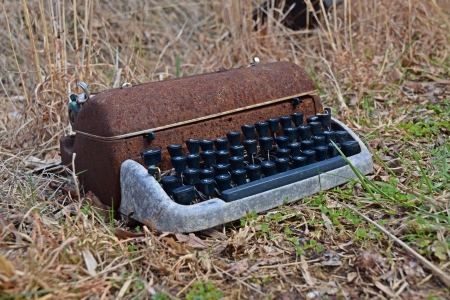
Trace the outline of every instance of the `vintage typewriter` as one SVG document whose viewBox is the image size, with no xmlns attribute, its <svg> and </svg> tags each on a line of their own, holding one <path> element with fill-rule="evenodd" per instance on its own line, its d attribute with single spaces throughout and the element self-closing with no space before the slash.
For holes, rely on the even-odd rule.
<svg viewBox="0 0 450 300">
<path fill-rule="evenodd" d="M 75 166 L 85 190 L 91 190 L 107 205 L 119 210 L 122 215 L 141 222 L 147 220 L 154 223 L 155 228 L 162 231 L 193 232 L 236 220 L 252 211 L 261 212 L 342 184 L 357 177 L 342 155 L 364 175 L 372 171 L 372 156 L 359 138 L 347 126 L 331 117 L 331 110 L 323 108 L 312 80 L 299 66 L 287 61 L 261 65 L 253 64 L 249 67 L 138 85 L 123 84 L 122 88 L 109 90 L 90 96 L 88 85 L 80 83 L 85 93 L 70 96 L 69 117 L 76 135 L 62 137 L 60 142 L 63 164 L 70 164 L 76 152 Z"/>
</svg>

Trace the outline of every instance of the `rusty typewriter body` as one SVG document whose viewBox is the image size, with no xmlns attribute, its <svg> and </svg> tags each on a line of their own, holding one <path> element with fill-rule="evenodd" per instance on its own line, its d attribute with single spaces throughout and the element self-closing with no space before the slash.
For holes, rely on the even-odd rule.
<svg viewBox="0 0 450 300">
<path fill-rule="evenodd" d="M 189 153 L 185 142 L 190 139 L 201 140 L 213 140 L 225 137 L 227 133 L 240 131 L 243 124 L 253 124 L 282 116 L 288 116 L 302 112 L 304 121 L 315 115 L 331 114 L 323 108 L 318 96 L 316 86 L 308 74 L 295 64 L 287 62 L 279 62 L 230 70 L 222 70 L 218 72 L 107 90 L 86 98 L 82 105 L 76 104 L 78 100 L 72 99 L 76 109 L 68 110 L 76 135 L 62 137 L 60 143 L 63 164 L 70 164 L 74 153 L 76 153 L 75 165 L 77 173 L 83 171 L 78 178 L 86 191 L 91 190 L 105 204 L 120 209 L 123 214 L 135 213 L 140 210 L 139 205 L 145 206 L 145 201 L 160 201 L 149 193 L 147 200 L 129 199 L 143 196 L 135 190 L 139 180 L 152 180 L 152 184 L 157 183 L 160 178 L 146 174 L 147 169 L 143 167 L 143 158 L 140 153 L 149 149 L 156 149 L 162 157 L 156 166 L 163 172 L 172 169 L 171 157 L 167 149 L 167 145 L 182 145 L 181 155 L 185 156 Z M 158 228 L 164 230 L 192 231 L 213 226 L 231 220 L 222 218 L 207 225 L 183 226 L 183 216 L 165 216 L 161 214 L 164 208 L 154 206 L 158 211 L 147 212 L 147 216 L 137 214 L 135 219 L 139 221 L 161 218 L 165 219 Z M 364 161 L 360 168 L 364 174 L 372 170 L 371 158 L 367 157 L 366 148 L 348 128 L 333 119 L 332 126 L 337 130 L 348 130 L 351 139 L 357 141 L 360 153 L 356 156 L 364 154 Z M 142 168 L 136 179 L 130 179 L 130 174 L 120 169 L 126 161 L 134 165 L 130 169 Z M 197 213 L 194 208 L 200 204 L 184 205 L 170 203 L 190 209 L 194 217 L 206 211 L 200 205 Z M 283 135 L 283 126 L 265 135 L 274 137 Z M 123 190 L 125 180 L 130 186 L 131 192 Z M 245 215 L 245 210 L 229 218 Z M 174 201 L 170 196 L 164 196 L 166 201 Z M 271 208 L 266 205 L 255 211 Z M 246 210 L 252 211 L 252 205 L 247 205 Z M 246 137 L 241 135 L 239 139 L 241 143 Z M 122 203 L 124 196 L 128 199 L 126 204 Z M 200 202 L 215 202 L 214 198 L 206 201 Z M 347 176 L 355 177 L 351 171 Z M 200 216 L 196 222 L 202 222 Z M 164 193 L 162 189 L 156 193 Z M 170 226 L 167 222 L 175 224 Z"/>
</svg>

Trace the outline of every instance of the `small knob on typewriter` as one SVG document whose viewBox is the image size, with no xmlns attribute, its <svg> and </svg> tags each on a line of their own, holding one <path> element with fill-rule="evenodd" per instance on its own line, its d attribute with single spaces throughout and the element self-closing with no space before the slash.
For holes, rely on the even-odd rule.
<svg viewBox="0 0 450 300">
<path fill-rule="evenodd" d="M 207 150 L 200 153 L 202 159 L 205 165 L 205 167 L 210 167 L 215 164 L 215 152 L 211 150 Z"/>
<path fill-rule="evenodd" d="M 260 148 L 262 152 L 266 152 L 272 150 L 273 144 L 273 139 L 272 137 L 264 136 L 260 138 L 259 137 L 259 142 Z"/>
<path fill-rule="evenodd" d="M 192 169 L 188 169 L 182 174 L 184 175 L 183 180 L 185 184 L 190 185 L 195 185 L 198 183 L 199 179 L 199 175 L 200 171 L 198 169 L 190 168 Z"/>
<path fill-rule="evenodd" d="M 277 131 L 279 128 L 279 123 L 280 119 L 278 118 L 272 118 L 268 120 L 267 121 L 269 126 L 269 130 L 273 133 Z"/>
<path fill-rule="evenodd" d="M 232 170 L 243 169 L 244 167 L 244 156 L 233 156 L 229 158 L 229 162 Z"/>
<path fill-rule="evenodd" d="M 316 151 L 312 150 L 305 150 L 301 152 L 306 158 L 306 163 L 307 165 L 311 164 L 315 162 L 315 159 Z"/>
<path fill-rule="evenodd" d="M 295 156 L 292 158 L 293 164 L 293 168 L 297 168 L 302 167 L 306 165 L 306 160 L 308 159 L 304 156 Z"/>
<path fill-rule="evenodd" d="M 255 139 L 246 139 L 248 140 L 244 140 L 243 142 L 245 149 L 246 150 L 248 155 L 252 155 L 256 153 L 257 151 L 257 140 Z"/>
<path fill-rule="evenodd" d="M 160 181 L 162 184 L 163 189 L 170 197 L 173 193 L 173 191 L 178 185 L 178 180 L 176 177 L 172 176 L 166 176 L 160 179 L 162 180 Z"/>
<path fill-rule="evenodd" d="M 247 173 L 245 169 L 236 169 L 231 172 L 231 176 L 234 183 L 239 186 L 246 183 L 246 173 Z"/>
<path fill-rule="evenodd" d="M 314 147 L 314 141 L 310 140 L 303 140 L 305 141 L 301 141 L 301 150 L 303 151 L 308 150 L 312 150 Z"/>
<path fill-rule="evenodd" d="M 336 150 L 341 146 L 339 145 L 341 144 L 337 143 L 336 142 L 334 146 L 332 143 L 330 143 L 326 146 L 328 146 L 328 156 L 331 158 L 336 156 L 340 153 Z"/>
<path fill-rule="evenodd" d="M 285 130 L 285 128 L 289 128 L 292 127 L 291 120 L 292 122 L 292 117 L 290 116 L 283 116 L 281 117 L 280 118 L 280 124 Z"/>
<path fill-rule="evenodd" d="M 296 112 L 292 114 L 291 113 L 292 120 L 296 127 L 297 127 L 303 124 L 303 122 L 304 114 L 301 112 Z"/>
<path fill-rule="evenodd" d="M 156 165 L 162 161 L 161 156 L 161 151 L 162 150 L 154 148 L 156 149 L 151 149 L 142 151 L 140 154 L 143 161 L 146 166 Z"/>
<path fill-rule="evenodd" d="M 233 132 L 228 132 L 227 135 L 228 140 L 231 146 L 235 146 L 240 145 L 240 132 L 238 131 L 231 131 Z"/>
<path fill-rule="evenodd" d="M 206 196 L 208 197 L 214 193 L 215 189 L 214 190 L 215 183 L 214 179 L 210 178 L 201 179 L 198 185 L 200 192 L 201 192 Z"/>
<path fill-rule="evenodd" d="M 309 125 L 305 125 L 303 126 L 298 126 L 297 131 L 298 131 L 298 135 L 301 140 L 308 140 L 311 136 L 311 132 L 310 127 Z"/>
<path fill-rule="evenodd" d="M 187 162 L 188 167 L 194 169 L 199 169 L 200 167 L 200 155 L 197 153 L 191 153 L 186 156 Z"/>
<path fill-rule="evenodd" d="M 290 159 L 285 157 L 280 157 L 282 158 L 277 158 L 275 161 L 276 167 L 279 173 L 287 171 L 289 168 L 289 163 Z"/>
<path fill-rule="evenodd" d="M 335 139 L 337 143 L 341 143 L 341 144 L 347 140 L 348 134 L 346 131 L 340 130 L 342 131 L 336 131 L 335 134 Z"/>
<path fill-rule="evenodd" d="M 228 163 L 230 152 L 226 150 L 219 150 L 221 151 L 216 151 L 216 163 L 219 164 L 221 163 L 226 164 Z"/>
<path fill-rule="evenodd" d="M 286 148 L 289 143 L 289 137 L 285 136 L 277 136 L 275 140 L 278 147 L 281 148 Z"/>
<path fill-rule="evenodd" d="M 228 139 L 226 138 L 217 138 L 214 142 L 215 146 L 217 151 L 228 150 Z"/>
<path fill-rule="evenodd" d="M 313 136 L 316 135 L 320 135 L 321 133 L 322 123 L 318 122 L 310 122 L 309 124 L 311 132 L 311 133 Z"/>
<path fill-rule="evenodd" d="M 185 185 L 187 186 L 182 186 L 177 188 L 173 190 L 173 197 L 175 202 L 182 205 L 187 205 L 191 203 L 195 198 L 195 190 L 193 186 L 191 185 Z"/>
<path fill-rule="evenodd" d="M 234 145 L 236 146 L 231 146 L 230 148 L 230 152 L 232 156 L 244 156 L 244 150 L 245 150 L 244 146 L 240 145 Z"/>
<path fill-rule="evenodd" d="M 166 147 L 168 151 L 170 156 L 173 158 L 173 157 L 182 156 L 182 145 L 180 144 L 172 144 Z"/>
<path fill-rule="evenodd" d="M 315 116 L 311 116 L 307 118 L 307 122 L 308 124 L 312 122 L 318 122 L 319 120 L 319 118 L 318 117 L 314 115 Z"/>
<path fill-rule="evenodd" d="M 291 153 L 290 149 L 286 148 L 281 148 L 277 149 L 276 153 L 276 157 L 279 158 L 285 157 L 283 158 L 289 158 L 290 156 L 290 151 Z"/>
<path fill-rule="evenodd" d="M 345 141 L 340 144 L 342 149 L 343 154 L 348 157 L 349 156 L 351 156 L 360 152 L 359 142 L 358 144 L 358 142 L 353 140 L 354 141 Z"/>
<path fill-rule="evenodd" d="M 213 140 L 207 139 L 200 141 L 200 146 L 203 152 L 204 151 L 210 150 L 213 151 L 214 149 L 214 144 Z"/>
<path fill-rule="evenodd" d="M 251 124 L 247 124 L 242 126 L 241 125 L 241 129 L 246 139 L 253 139 L 254 137 L 254 135 L 255 125 Z"/>
<path fill-rule="evenodd" d="M 218 187 L 219 191 L 221 191 L 221 192 L 231 188 L 231 175 L 227 173 L 228 174 L 223 174 L 216 176 L 215 180 L 216 180 Z"/>
<path fill-rule="evenodd" d="M 189 153 L 198 153 L 200 149 L 200 140 L 196 139 L 189 139 L 185 142 L 188 149 Z"/>
<path fill-rule="evenodd" d="M 256 130 L 259 136 L 260 138 L 268 133 L 269 126 L 268 122 L 257 122 L 255 125 Z"/>
<path fill-rule="evenodd" d="M 328 151 L 328 147 L 326 146 L 318 146 L 313 149 L 316 151 L 316 157 L 315 155 L 316 161 L 322 161 L 326 159 L 327 159 Z"/>
<path fill-rule="evenodd" d="M 325 136 L 319 135 L 317 136 L 313 136 L 312 139 L 314 141 L 314 145 L 315 147 L 320 146 L 324 146 L 325 144 Z"/>
<path fill-rule="evenodd" d="M 327 130 L 323 132 L 323 136 L 325 137 L 325 144 L 331 143 L 329 142 L 331 141 L 335 141 L 335 132 L 333 131 Z"/>
<path fill-rule="evenodd" d="M 289 142 L 293 142 L 294 141 L 297 139 L 297 128 L 295 127 L 292 127 L 288 128 L 284 128 L 284 132 L 285 136 L 287 136 L 289 140 Z"/>
<path fill-rule="evenodd" d="M 229 171 L 230 166 L 229 164 L 225 164 L 222 163 L 214 165 L 214 171 L 216 176 L 223 174 L 228 174 L 228 169 Z"/>
<path fill-rule="evenodd" d="M 214 170 L 212 169 L 202 169 L 199 174 L 199 178 L 201 179 L 205 179 L 208 178 L 213 179 L 214 177 Z"/>
<path fill-rule="evenodd" d="M 250 180 L 251 181 L 255 181 L 261 179 L 261 165 L 251 164 L 245 167 L 246 172 L 247 170 L 247 175 Z"/>
<path fill-rule="evenodd" d="M 322 123 L 322 126 L 326 128 L 330 128 L 331 124 L 331 113 L 327 113 L 323 114 L 317 114 L 318 120 L 318 121 Z"/>
<path fill-rule="evenodd" d="M 261 161 L 261 166 L 262 172 L 266 178 L 267 177 L 277 174 L 276 173 L 276 166 L 274 162 L 272 161 L 263 161 L 262 163 Z"/>
<path fill-rule="evenodd" d="M 299 156 L 300 156 L 301 152 L 301 144 L 298 142 L 294 142 L 289 144 L 288 143 L 287 148 L 291 149 L 290 150 L 290 154 L 292 157 Z"/>
<path fill-rule="evenodd" d="M 187 158 L 184 156 L 175 156 L 177 157 L 172 157 L 171 160 L 172 165 L 177 173 L 180 173 L 185 171 L 187 166 Z"/>
</svg>

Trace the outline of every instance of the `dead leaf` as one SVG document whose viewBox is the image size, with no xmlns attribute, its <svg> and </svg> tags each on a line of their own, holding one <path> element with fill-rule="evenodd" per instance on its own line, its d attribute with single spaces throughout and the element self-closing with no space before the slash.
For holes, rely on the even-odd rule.
<svg viewBox="0 0 450 300">
<path fill-rule="evenodd" d="M 351 272 L 347 274 L 347 281 L 349 282 L 353 282 L 357 277 L 357 273 L 355 272 Z"/>
<path fill-rule="evenodd" d="M 434 251 L 434 255 L 440 259 L 441 261 L 447 260 L 447 253 L 448 247 L 446 243 L 438 240 L 437 240 L 433 243 Z"/>
<path fill-rule="evenodd" d="M 3 271 L 7 277 L 11 278 L 14 274 L 15 270 L 12 264 L 7 260 L 5 256 L 0 252 L 0 271 Z"/>
<path fill-rule="evenodd" d="M 89 273 L 91 276 L 95 276 L 97 273 L 96 274 L 96 269 L 98 265 L 94 257 L 88 248 L 83 248 L 82 253 L 85 262 Z"/>
<path fill-rule="evenodd" d="M 277 271 L 278 269 L 278 272 L 282 278 L 283 278 L 285 282 L 289 283 L 291 285 L 295 285 L 295 283 L 288 278 L 283 270 L 281 266 L 278 266 Z"/>
<path fill-rule="evenodd" d="M 325 226 L 327 229 L 328 233 L 331 233 L 333 230 L 333 226 L 331 220 L 323 213 L 321 214 L 323 221 L 324 219 Z"/>
<path fill-rule="evenodd" d="M 427 74 L 424 76 L 436 82 L 441 84 L 450 85 L 450 79 L 442 79 L 438 77 L 434 76 L 430 74 Z"/>
<path fill-rule="evenodd" d="M 388 287 L 384 285 L 380 282 L 379 281 L 375 281 L 374 283 L 376 287 L 382 291 L 383 292 L 390 297 L 395 297 L 395 295 L 392 290 Z"/>
<path fill-rule="evenodd" d="M 199 232 L 205 235 L 215 239 L 222 240 L 226 240 L 229 238 L 226 235 L 214 229 L 206 229 Z"/>
<path fill-rule="evenodd" d="M 228 272 L 230 272 L 234 275 L 239 275 L 248 270 L 248 258 L 246 258 L 244 259 L 239 261 L 231 265 L 229 269 L 228 268 Z"/>
<path fill-rule="evenodd" d="M 115 228 L 114 232 L 116 237 L 117 237 L 120 239 L 126 239 L 142 237 L 144 236 L 144 233 L 135 233 L 119 228 Z"/>
<path fill-rule="evenodd" d="M 192 248 L 197 249 L 203 249 L 208 248 L 208 245 L 204 241 L 197 237 L 192 233 L 188 235 L 177 233 L 175 235 L 178 241 L 186 243 L 186 245 Z"/>
<path fill-rule="evenodd" d="M 338 260 L 334 260 L 330 259 L 331 260 L 321 262 L 322 265 L 325 266 L 338 266 L 342 265 L 342 261 Z"/>
<path fill-rule="evenodd" d="M 313 286 L 315 285 L 315 281 L 314 280 L 310 274 L 308 270 L 308 265 L 303 255 L 301 257 L 301 269 L 303 276 L 305 280 L 308 285 Z"/>
</svg>

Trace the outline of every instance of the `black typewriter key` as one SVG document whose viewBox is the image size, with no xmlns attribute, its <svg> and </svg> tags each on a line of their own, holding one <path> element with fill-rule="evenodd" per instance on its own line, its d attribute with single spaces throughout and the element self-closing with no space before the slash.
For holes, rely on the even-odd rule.
<svg viewBox="0 0 450 300">
<path fill-rule="evenodd" d="M 314 146 L 314 141 L 312 140 L 303 140 L 305 141 L 301 141 L 301 149 L 302 151 L 309 150 L 313 150 Z"/>
<path fill-rule="evenodd" d="M 351 156 L 360 152 L 360 150 L 359 143 L 356 141 L 345 141 L 341 143 L 340 144 L 341 148 L 344 155 L 348 157 L 349 156 Z"/>
<path fill-rule="evenodd" d="M 225 164 L 222 163 L 214 165 L 214 169 L 216 177 L 217 176 L 223 174 L 228 174 L 228 169 L 229 171 L 230 166 L 229 164 Z"/>
<path fill-rule="evenodd" d="M 233 146 L 240 145 L 240 134 L 242 134 L 238 131 L 227 132 L 227 138 L 230 144 L 230 146 Z"/>
<path fill-rule="evenodd" d="M 287 148 L 290 149 L 290 156 L 294 157 L 296 156 L 300 156 L 301 152 L 301 143 L 297 142 L 295 142 L 287 145 Z"/>
<path fill-rule="evenodd" d="M 280 118 L 280 124 L 283 128 L 283 129 L 292 127 L 292 122 L 291 124 L 292 118 L 291 116 L 283 116 L 281 117 Z"/>
<path fill-rule="evenodd" d="M 172 144 L 166 147 L 168 151 L 170 156 L 173 158 L 173 157 L 182 156 L 182 145 L 180 144 Z"/>
<path fill-rule="evenodd" d="M 310 128 L 312 136 L 319 135 L 321 134 L 322 123 L 318 122 L 313 122 L 309 123 Z"/>
<path fill-rule="evenodd" d="M 154 176 L 157 170 L 157 168 L 153 165 L 152 165 L 147 168 L 147 172 L 150 176 Z"/>
<path fill-rule="evenodd" d="M 313 136 L 311 140 L 314 141 L 314 145 L 315 147 L 320 146 L 324 146 L 325 144 L 325 136 L 319 135 L 317 136 Z"/>
<path fill-rule="evenodd" d="M 322 161 L 326 159 L 327 159 L 328 153 L 328 147 L 326 146 L 318 146 L 313 149 L 316 151 L 316 156 L 315 154 L 316 161 Z"/>
<path fill-rule="evenodd" d="M 200 142 L 200 146 L 203 152 L 204 151 L 210 150 L 213 151 L 214 149 L 214 141 L 209 139 L 204 139 L 206 140 L 201 140 Z"/>
<path fill-rule="evenodd" d="M 336 131 L 335 134 L 335 141 L 338 143 L 342 143 L 346 141 L 348 136 L 348 133 L 346 131 L 340 130 L 342 131 Z"/>
<path fill-rule="evenodd" d="M 292 114 L 291 113 L 292 120 L 296 127 L 297 127 L 303 124 L 303 122 L 304 114 L 301 112 L 296 112 Z"/>
<path fill-rule="evenodd" d="M 172 165 L 177 173 L 180 173 L 185 171 L 187 167 L 187 158 L 184 156 L 175 156 L 177 157 L 172 157 L 171 160 Z"/>
<path fill-rule="evenodd" d="M 226 138 L 217 138 L 214 142 L 216 149 L 216 151 L 228 150 L 228 139 Z"/>
<path fill-rule="evenodd" d="M 277 131 L 279 128 L 279 123 L 280 119 L 278 118 L 272 118 L 268 120 L 267 121 L 269 128 L 269 130 L 273 133 Z"/>
<path fill-rule="evenodd" d="M 200 155 L 206 167 L 210 167 L 215 164 L 215 151 L 209 150 L 208 150 L 201 152 Z"/>
<path fill-rule="evenodd" d="M 244 167 L 244 156 L 233 156 L 229 158 L 229 163 L 231 167 L 232 170 L 243 169 Z"/>
<path fill-rule="evenodd" d="M 173 194 L 173 190 L 178 187 L 178 180 L 176 177 L 172 176 L 166 176 L 160 179 L 162 180 L 160 181 L 165 192 L 170 196 Z"/>
<path fill-rule="evenodd" d="M 250 181 L 255 181 L 261 179 L 261 165 L 251 164 L 245 167 L 246 172 L 247 170 L 247 175 Z"/>
<path fill-rule="evenodd" d="M 261 167 L 261 170 L 265 177 L 268 177 L 276 174 L 276 164 L 272 161 L 264 161 L 260 163 Z"/>
<path fill-rule="evenodd" d="M 289 165 L 290 159 L 288 158 L 283 157 L 281 158 L 277 158 L 275 161 L 276 167 L 279 173 L 287 171 L 289 169 Z"/>
<path fill-rule="evenodd" d="M 231 175 L 227 173 L 228 174 L 222 174 L 215 177 L 215 180 L 217 184 L 219 191 L 221 191 L 221 192 L 231 188 Z"/>
<path fill-rule="evenodd" d="M 240 185 L 247 183 L 246 180 L 246 175 L 247 173 L 245 169 L 236 169 L 231 172 L 232 181 L 237 185 L 239 186 Z"/>
<path fill-rule="evenodd" d="M 257 122 L 255 125 L 255 127 L 259 137 L 261 137 L 267 134 L 268 132 L 269 126 L 268 122 Z"/>
<path fill-rule="evenodd" d="M 339 153 L 336 147 L 339 147 L 340 145 L 339 143 L 335 143 L 336 145 L 336 146 L 331 143 L 330 143 L 326 146 L 328 146 L 328 156 L 331 158 L 337 156 Z"/>
<path fill-rule="evenodd" d="M 331 143 L 329 142 L 331 141 L 335 141 L 335 132 L 333 131 L 327 130 L 322 133 L 322 134 L 325 138 L 325 144 Z"/>
<path fill-rule="evenodd" d="M 213 178 L 206 178 L 199 181 L 198 187 L 199 191 L 206 196 L 208 196 L 212 195 L 215 191 L 215 182 Z"/>
<path fill-rule="evenodd" d="M 211 169 L 204 169 L 200 170 L 199 174 L 199 178 L 202 179 L 209 178 L 213 179 L 215 174 L 214 169 L 210 168 Z"/>
<path fill-rule="evenodd" d="M 255 139 L 248 139 L 243 141 L 244 147 L 247 152 L 248 155 L 252 155 L 256 153 L 257 151 L 257 140 Z"/>
<path fill-rule="evenodd" d="M 277 137 L 276 137 L 275 141 L 279 149 L 280 148 L 286 148 L 289 143 L 289 137 L 285 136 L 279 136 Z"/>
<path fill-rule="evenodd" d="M 311 135 L 310 125 L 305 125 L 303 126 L 299 126 L 297 127 L 298 137 L 302 140 L 306 140 L 310 139 Z"/>
<path fill-rule="evenodd" d="M 185 141 L 187 148 L 190 154 L 191 153 L 198 153 L 200 149 L 200 140 L 196 139 L 189 139 Z"/>
<path fill-rule="evenodd" d="M 150 150 L 145 150 L 140 153 L 141 157 L 143 161 L 146 166 L 150 166 L 155 165 L 161 162 L 162 161 L 161 156 L 161 150 L 159 149 L 148 149 Z"/>
<path fill-rule="evenodd" d="M 241 129 L 246 139 L 254 139 L 255 135 L 254 133 L 255 129 L 255 125 L 253 124 L 248 124 L 241 126 Z"/>
<path fill-rule="evenodd" d="M 306 165 L 307 165 L 311 164 L 315 162 L 315 159 L 316 151 L 312 150 L 306 150 L 302 151 L 303 156 L 307 157 L 306 158 Z"/>
<path fill-rule="evenodd" d="M 230 152 L 232 156 L 244 156 L 244 150 L 245 150 L 244 146 L 240 145 L 235 145 L 237 146 L 230 146 Z"/>
<path fill-rule="evenodd" d="M 191 153 L 186 156 L 187 162 L 187 164 L 189 168 L 198 169 L 200 168 L 200 155 L 197 153 Z"/>
<path fill-rule="evenodd" d="M 266 152 L 272 150 L 273 144 L 273 138 L 268 136 L 264 136 L 260 138 L 259 139 L 259 143 L 261 152 L 265 153 Z"/>
<path fill-rule="evenodd" d="M 190 168 L 192 169 L 188 169 L 184 172 L 183 173 L 183 182 L 188 185 L 195 185 L 198 183 L 199 179 L 199 175 L 200 171 L 197 169 Z"/>
<path fill-rule="evenodd" d="M 229 159 L 230 152 L 226 150 L 219 150 L 221 151 L 216 151 L 216 162 L 217 164 L 222 163 L 227 164 Z"/>
<path fill-rule="evenodd" d="M 280 148 L 278 149 L 277 149 L 276 153 L 276 157 L 279 158 L 283 158 L 281 157 L 288 158 L 290 157 L 290 152 L 291 152 L 289 148 Z"/>
<path fill-rule="evenodd" d="M 306 160 L 308 159 L 304 156 L 296 156 L 292 158 L 292 166 L 293 168 L 297 168 L 302 167 L 306 165 Z"/>
<path fill-rule="evenodd" d="M 311 116 L 306 119 L 306 120 L 308 124 L 312 122 L 318 122 L 319 120 L 320 119 L 316 116 Z"/>
<path fill-rule="evenodd" d="M 296 140 L 297 138 L 297 129 L 296 127 L 292 127 L 290 128 L 286 128 L 282 131 L 284 131 L 284 135 L 288 137 L 289 138 L 289 142 L 292 142 Z"/>
<path fill-rule="evenodd" d="M 173 197 L 175 202 L 182 205 L 186 205 L 190 204 L 194 199 L 195 201 L 195 190 L 193 186 L 191 185 L 186 185 L 177 188 L 173 190 Z"/>
<path fill-rule="evenodd" d="M 330 113 L 327 113 L 323 114 L 317 114 L 316 116 L 318 117 L 318 121 L 321 122 L 322 126 L 326 128 L 330 128 L 331 124 L 331 115 Z"/>
</svg>

